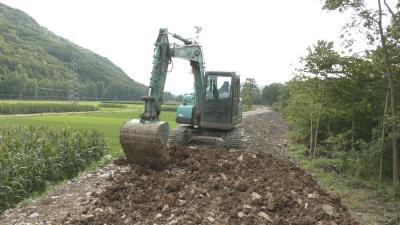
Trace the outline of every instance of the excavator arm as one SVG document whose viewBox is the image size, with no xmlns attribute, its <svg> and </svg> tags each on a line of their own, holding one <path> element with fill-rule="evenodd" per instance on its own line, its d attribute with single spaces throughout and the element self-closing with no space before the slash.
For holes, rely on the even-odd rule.
<svg viewBox="0 0 400 225">
<path fill-rule="evenodd" d="M 122 127 L 120 133 L 120 142 L 127 158 L 131 162 L 148 165 L 154 168 L 160 168 L 164 166 L 168 160 L 168 154 L 166 150 L 169 128 L 167 122 L 161 122 L 159 118 L 163 101 L 163 94 L 169 65 L 173 57 L 189 60 L 194 77 L 196 98 L 201 99 L 203 95 L 204 81 L 204 62 L 201 47 L 192 41 L 175 34 L 168 33 L 168 29 L 160 29 L 155 45 L 153 60 L 153 65 L 148 92 L 143 98 L 145 102 L 144 112 L 140 116 L 140 120 L 132 120 L 125 123 Z M 194 117 L 195 124 L 199 120 L 202 101 L 196 101 Z M 184 43 L 182 46 L 176 45 L 170 46 L 168 34 Z"/>
<path fill-rule="evenodd" d="M 158 120 L 161 112 L 161 104 L 163 103 L 163 99 L 162 99 L 169 65 L 172 57 L 189 60 L 191 65 L 195 83 L 195 93 L 197 99 L 201 99 L 203 94 L 204 76 L 203 56 L 201 47 L 197 44 L 193 44 L 192 41 L 175 34 L 170 34 L 175 38 L 183 42 L 186 45 L 180 46 L 175 45 L 171 48 L 168 38 L 168 29 L 161 29 L 155 44 L 153 67 L 150 80 L 148 95 L 142 98 L 145 102 L 145 107 L 144 112 L 141 116 L 141 121 Z M 195 108 L 200 109 L 199 105 Z"/>
</svg>

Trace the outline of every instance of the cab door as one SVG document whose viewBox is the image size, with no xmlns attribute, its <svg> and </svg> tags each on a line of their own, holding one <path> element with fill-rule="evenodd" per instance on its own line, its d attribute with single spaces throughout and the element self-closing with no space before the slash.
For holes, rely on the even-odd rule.
<svg viewBox="0 0 400 225">
<path fill-rule="evenodd" d="M 232 88 L 233 81 L 231 73 L 215 74 L 208 74 L 206 77 L 207 82 L 206 87 L 204 98 L 204 104 L 202 112 L 201 121 L 201 125 L 206 128 L 227 129 L 231 129 L 232 119 L 232 97 L 234 88 Z"/>
</svg>

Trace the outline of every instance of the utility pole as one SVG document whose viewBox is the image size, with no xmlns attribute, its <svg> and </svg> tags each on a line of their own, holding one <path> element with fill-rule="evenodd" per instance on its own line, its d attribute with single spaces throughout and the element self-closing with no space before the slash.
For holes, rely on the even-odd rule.
<svg viewBox="0 0 400 225">
<path fill-rule="evenodd" d="M 69 101 L 73 104 L 79 105 L 79 88 L 78 75 L 76 59 L 76 55 L 74 50 L 72 51 L 71 60 L 71 69 L 73 73 L 74 77 L 71 84 L 70 89 Z"/>
</svg>

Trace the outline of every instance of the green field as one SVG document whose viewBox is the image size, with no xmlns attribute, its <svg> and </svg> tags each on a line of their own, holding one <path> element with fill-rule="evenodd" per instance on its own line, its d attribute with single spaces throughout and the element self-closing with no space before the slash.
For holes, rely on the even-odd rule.
<svg viewBox="0 0 400 225">
<path fill-rule="evenodd" d="M 110 154 L 115 157 L 121 154 L 121 149 L 119 143 L 119 129 L 125 121 L 132 119 L 137 119 L 143 110 L 143 105 L 126 104 L 127 108 L 106 108 L 100 107 L 100 112 L 78 113 L 64 113 L 59 115 L 55 114 L 48 115 L 20 116 L 9 116 L 2 118 L 0 116 L 0 126 L 12 124 L 19 125 L 41 125 L 58 128 L 63 127 L 80 127 L 93 128 L 98 130 L 104 132 L 110 145 Z M 161 121 L 169 121 L 170 128 L 176 127 L 175 118 L 175 112 L 161 112 Z M 97 106 L 100 102 L 81 102 L 80 104 L 96 105 Z M 57 101 L 50 101 L 53 103 L 57 103 Z M 7 102 L 17 102 L 15 101 L 4 101 Z M 60 100 L 58 103 L 61 102 L 66 103 Z M 29 102 L 35 102 L 34 100 Z"/>
</svg>

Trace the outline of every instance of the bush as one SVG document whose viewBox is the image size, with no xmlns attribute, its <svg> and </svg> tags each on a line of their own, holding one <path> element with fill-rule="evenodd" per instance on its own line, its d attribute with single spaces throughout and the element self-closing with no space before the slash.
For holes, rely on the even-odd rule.
<svg viewBox="0 0 400 225">
<path fill-rule="evenodd" d="M 89 130 L 81 128 L 66 128 L 58 129 L 39 126 L 23 127 L 25 126 L 4 126 L 0 128 L 0 212 L 12 206 L 34 193 L 44 191 L 48 184 L 71 178 L 75 176 L 82 170 L 86 168 L 90 163 L 100 159 L 106 153 L 107 145 L 104 135 L 94 130 Z"/>
<path fill-rule="evenodd" d="M 175 105 L 162 105 L 161 107 L 161 111 L 167 111 L 176 112 L 177 110 L 177 106 Z"/>
<path fill-rule="evenodd" d="M 101 103 L 97 106 L 107 108 L 127 108 L 127 106 L 122 104 L 118 104 L 106 103 Z"/>
<path fill-rule="evenodd" d="M 101 101 L 101 104 L 144 104 L 144 101 Z"/>
<path fill-rule="evenodd" d="M 0 114 L 24 114 L 47 113 L 70 112 L 96 111 L 98 111 L 98 107 L 90 105 L 81 105 L 54 103 L 0 103 Z"/>
</svg>

